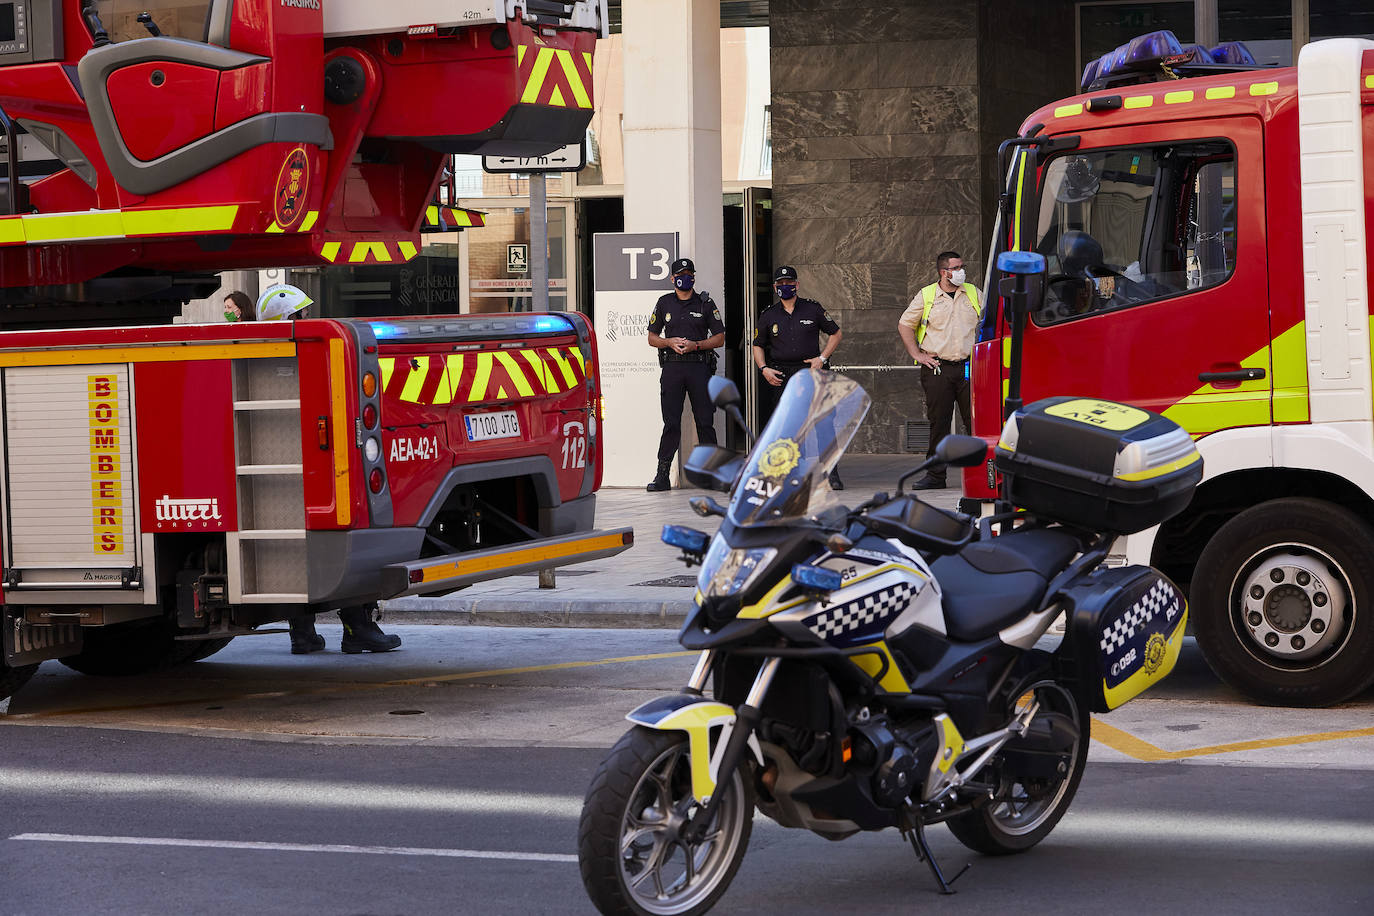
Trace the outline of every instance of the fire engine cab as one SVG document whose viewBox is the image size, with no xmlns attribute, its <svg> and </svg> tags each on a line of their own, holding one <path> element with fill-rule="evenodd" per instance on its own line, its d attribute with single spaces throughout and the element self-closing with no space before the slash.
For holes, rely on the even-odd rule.
<svg viewBox="0 0 1374 916">
<path fill-rule="evenodd" d="M 127 674 L 206 657 L 237 636 L 292 616 L 403 595 L 439 595 L 474 582 L 613 555 L 633 544 L 631 529 L 592 530 L 602 467 L 596 338 L 582 315 L 554 313 L 166 325 L 186 300 L 214 292 L 221 269 L 411 259 L 449 153 L 533 155 L 579 140 L 591 115 L 591 59 L 606 22 L 605 0 L 390 0 L 385 4 L 299 0 L 0 0 L 0 327 L 0 382 L 0 699 L 9 696 L 49 657 L 91 674 Z"/>
<path fill-rule="evenodd" d="M 1048 259 L 1042 300 L 1026 322 L 1021 386 L 1026 401 L 1059 394 L 1092 395 L 1139 405 L 1174 419 L 1193 435 L 1205 460 L 1205 478 L 1186 512 L 1117 546 L 1129 562 L 1150 562 L 1189 587 L 1196 640 L 1218 676 L 1262 703 L 1317 706 L 1339 702 L 1374 684 L 1374 304 L 1370 268 L 1374 242 L 1374 42 L 1346 38 L 1307 45 L 1292 69 L 1257 69 L 1244 46 L 1182 47 L 1170 32 L 1141 36 L 1086 68 L 1082 94 L 1044 107 L 1027 118 L 1019 136 L 1003 144 L 1002 161 L 1008 179 L 992 251 L 1031 250 Z M 1011 349 L 1005 297 L 986 317 L 971 369 L 975 431 L 993 441 L 1001 428 Z M 991 466 L 966 472 L 965 495 L 989 499 L 997 483 Z"/>
</svg>

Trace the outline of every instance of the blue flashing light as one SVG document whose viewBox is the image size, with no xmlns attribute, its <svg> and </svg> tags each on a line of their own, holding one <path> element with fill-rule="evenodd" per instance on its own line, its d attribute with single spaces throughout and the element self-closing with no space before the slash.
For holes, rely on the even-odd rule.
<svg viewBox="0 0 1374 916">
<path fill-rule="evenodd" d="M 384 340 L 409 335 L 409 329 L 403 325 L 377 322 L 371 322 L 370 325 L 374 335 L 379 340 Z"/>
<path fill-rule="evenodd" d="M 1129 44 L 1124 44 L 1100 58 L 1098 76 L 1104 76 L 1120 71 Z"/>
<path fill-rule="evenodd" d="M 1211 49 L 1211 57 L 1215 63 L 1239 66 L 1258 66 L 1256 59 L 1246 45 L 1238 40 L 1223 43 Z"/>
<path fill-rule="evenodd" d="M 1210 64 L 1214 63 L 1211 51 L 1201 45 L 1193 43 L 1182 46 L 1181 53 L 1190 56 L 1190 63 L 1197 64 Z"/>
<path fill-rule="evenodd" d="M 791 577 L 795 583 L 805 588 L 817 591 L 830 592 L 840 588 L 842 584 L 842 574 L 837 571 L 807 564 L 797 564 L 792 567 Z"/>
<path fill-rule="evenodd" d="M 1169 30 L 1160 30 L 1135 37 L 1129 42 L 1121 63 L 1124 68 L 1134 69 L 1151 66 L 1163 58 L 1182 54 L 1182 47 L 1175 35 Z"/>
<path fill-rule="evenodd" d="M 1081 90 L 1086 91 L 1091 84 L 1099 75 L 1099 68 L 1103 58 L 1099 58 L 1091 61 L 1085 66 L 1080 83 Z"/>
<path fill-rule="evenodd" d="M 533 323 L 533 330 L 538 333 L 572 332 L 573 328 L 572 322 L 565 317 L 560 315 L 545 314 L 536 316 Z"/>
<path fill-rule="evenodd" d="M 1039 274 L 1046 271 L 1046 260 L 1043 255 L 1028 251 L 1005 251 L 998 255 L 996 265 L 999 271 L 1010 274 Z"/>
<path fill-rule="evenodd" d="M 709 542 L 709 536 L 705 533 L 689 527 L 676 525 L 665 525 L 662 530 L 661 540 L 670 546 L 676 547 L 688 553 L 700 555 L 704 553 Z"/>
</svg>

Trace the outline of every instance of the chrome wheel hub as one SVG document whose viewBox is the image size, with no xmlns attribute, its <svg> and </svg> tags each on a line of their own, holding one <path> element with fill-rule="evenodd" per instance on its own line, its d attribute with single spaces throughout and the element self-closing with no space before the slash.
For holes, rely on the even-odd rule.
<svg viewBox="0 0 1374 916">
<path fill-rule="evenodd" d="M 1327 555 L 1308 546 L 1288 545 L 1286 549 L 1264 556 L 1247 574 L 1240 590 L 1240 622 L 1254 649 L 1262 655 L 1288 661 L 1304 661 L 1323 654 L 1339 641 L 1345 633 L 1349 583 L 1340 567 Z"/>
</svg>

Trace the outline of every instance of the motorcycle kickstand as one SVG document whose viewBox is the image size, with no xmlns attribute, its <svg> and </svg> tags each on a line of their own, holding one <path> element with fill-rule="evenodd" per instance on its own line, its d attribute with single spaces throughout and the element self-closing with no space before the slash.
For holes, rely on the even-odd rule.
<svg viewBox="0 0 1374 916">
<path fill-rule="evenodd" d="M 922 824 L 918 822 L 912 830 L 904 831 L 912 846 L 919 860 L 926 863 L 938 883 L 941 895 L 952 895 L 957 893 L 951 885 L 969 870 L 971 863 L 966 863 L 960 871 L 947 881 L 927 842 Z"/>
</svg>

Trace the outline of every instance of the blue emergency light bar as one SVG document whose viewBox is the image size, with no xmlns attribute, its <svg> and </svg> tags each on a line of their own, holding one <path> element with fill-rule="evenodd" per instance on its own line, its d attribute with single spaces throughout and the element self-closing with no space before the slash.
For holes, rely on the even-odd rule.
<svg viewBox="0 0 1374 916">
<path fill-rule="evenodd" d="M 499 336 L 519 336 L 572 333 L 575 329 L 571 320 L 563 315 L 539 313 L 530 314 L 510 313 L 498 313 L 488 315 L 454 316 L 440 319 L 424 318 L 368 322 L 375 337 L 379 340 L 460 340 Z"/>
<path fill-rule="evenodd" d="M 1182 45 L 1170 30 L 1160 30 L 1138 36 L 1085 65 L 1079 88 L 1086 92 L 1093 88 L 1144 81 L 1148 78 L 1162 75 L 1178 76 L 1177 70 L 1191 68 L 1203 71 L 1228 72 L 1260 66 L 1245 44 L 1238 41 L 1224 42 L 1210 50 L 1198 44 Z"/>
</svg>

